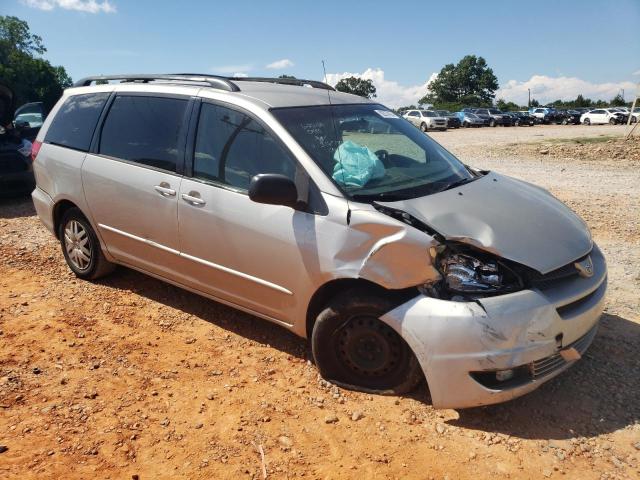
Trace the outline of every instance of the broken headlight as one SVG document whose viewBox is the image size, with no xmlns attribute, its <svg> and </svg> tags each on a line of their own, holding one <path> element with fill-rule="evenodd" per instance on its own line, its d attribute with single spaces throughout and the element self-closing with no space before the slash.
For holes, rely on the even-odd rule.
<svg viewBox="0 0 640 480">
<path fill-rule="evenodd" d="M 449 252 L 441 256 L 439 264 L 443 279 L 443 287 L 451 293 L 462 294 L 488 294 L 503 293 L 520 289 L 522 284 L 518 276 L 504 263 L 497 259 L 485 254 Z"/>
</svg>

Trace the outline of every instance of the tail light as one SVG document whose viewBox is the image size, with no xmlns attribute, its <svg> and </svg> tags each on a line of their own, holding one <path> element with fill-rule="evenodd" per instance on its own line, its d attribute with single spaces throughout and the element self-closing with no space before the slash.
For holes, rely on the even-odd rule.
<svg viewBox="0 0 640 480">
<path fill-rule="evenodd" d="M 37 156 L 42 145 L 42 142 L 34 140 L 32 144 L 31 155 L 32 162 L 35 162 Z"/>
</svg>

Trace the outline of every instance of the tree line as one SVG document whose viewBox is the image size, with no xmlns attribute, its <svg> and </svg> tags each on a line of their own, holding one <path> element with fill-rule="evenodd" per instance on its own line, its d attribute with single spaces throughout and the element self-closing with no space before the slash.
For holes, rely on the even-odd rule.
<svg viewBox="0 0 640 480">
<path fill-rule="evenodd" d="M 14 16 L 0 16 L 0 82 L 13 90 L 15 98 L 13 107 L 29 102 L 42 101 L 45 111 L 49 111 L 55 104 L 62 94 L 64 89 L 72 86 L 72 81 L 63 66 L 55 66 L 40 56 L 47 52 L 41 37 L 31 33 L 28 23 Z"/>
<path fill-rule="evenodd" d="M 420 108 L 427 105 L 439 110 L 458 111 L 465 107 L 495 107 L 504 111 L 511 111 L 524 110 L 529 107 L 537 107 L 542 105 L 535 99 L 531 99 L 530 105 L 519 105 L 513 102 L 508 102 L 503 99 L 495 99 L 499 84 L 496 76 L 483 57 L 474 55 L 466 55 L 456 64 L 451 63 L 444 66 L 438 74 L 436 79 L 429 84 L 429 93 L 418 100 L 417 105 L 410 105 L 398 108 L 399 111 Z M 558 100 L 545 104 L 560 109 L 567 109 L 583 107 L 595 108 L 609 106 L 619 106 L 632 105 L 625 101 L 621 94 L 617 94 L 611 101 L 593 100 L 578 94 L 577 99 L 566 101 Z M 376 88 L 372 81 L 354 77 L 349 77 L 339 81 L 335 86 L 338 91 L 354 94 L 368 98 L 376 97 Z"/>
</svg>

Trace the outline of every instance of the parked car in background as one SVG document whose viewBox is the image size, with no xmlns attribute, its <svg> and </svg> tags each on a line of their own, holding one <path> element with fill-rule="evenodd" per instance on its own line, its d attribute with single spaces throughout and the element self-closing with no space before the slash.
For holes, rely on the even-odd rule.
<svg viewBox="0 0 640 480">
<path fill-rule="evenodd" d="M 447 119 L 447 128 L 460 128 L 461 124 L 460 120 L 454 113 L 444 110 L 433 110 L 436 114 L 443 117 Z"/>
<path fill-rule="evenodd" d="M 516 111 L 518 112 L 509 112 L 513 120 L 513 125 L 518 126 L 532 126 L 536 124 L 536 120 L 526 112 Z"/>
<path fill-rule="evenodd" d="M 489 126 L 494 127 L 498 125 L 507 126 L 512 126 L 511 116 L 505 114 L 499 110 L 495 108 L 480 108 L 473 111 L 473 112 L 482 117 L 488 119 Z"/>
<path fill-rule="evenodd" d="M 14 123 L 22 128 L 23 132 L 23 137 L 31 141 L 35 139 L 45 119 L 45 116 L 42 102 L 33 102 L 20 106 L 15 112 Z"/>
<path fill-rule="evenodd" d="M 460 111 L 455 114 L 460 121 L 462 126 L 466 128 L 471 127 L 482 127 L 488 125 L 488 120 L 482 118 L 474 113 L 467 111 Z"/>
<path fill-rule="evenodd" d="M 6 86 L 0 84 L 0 196 L 4 197 L 28 194 L 35 188 L 35 182 L 32 165 L 31 152 L 32 145 L 29 138 L 34 138 L 40 127 L 31 128 L 28 122 L 15 116 L 14 106 L 14 93 Z"/>
<path fill-rule="evenodd" d="M 429 130 L 446 130 L 448 121 L 447 118 L 437 115 L 434 111 L 428 110 L 409 110 L 402 116 L 408 120 L 422 131 L 425 132 Z"/>
<path fill-rule="evenodd" d="M 545 124 L 556 123 L 558 117 L 557 112 L 554 108 L 544 107 L 533 107 L 529 109 L 529 114 L 537 119 L 538 123 Z"/>
<path fill-rule="evenodd" d="M 635 123 L 639 121 L 640 119 L 640 107 L 635 107 L 633 111 L 633 112 L 630 113 L 632 117 L 631 119 L 631 123 Z"/>
<path fill-rule="evenodd" d="M 563 125 L 573 124 L 574 125 L 580 124 L 581 118 L 582 113 L 576 110 L 558 110 L 555 120 L 555 123 L 559 123 Z"/>
<path fill-rule="evenodd" d="M 606 124 L 617 125 L 615 124 L 625 123 L 628 117 L 622 113 L 610 108 L 602 108 L 589 111 L 581 116 L 581 123 L 586 125 L 597 124 Z"/>
</svg>

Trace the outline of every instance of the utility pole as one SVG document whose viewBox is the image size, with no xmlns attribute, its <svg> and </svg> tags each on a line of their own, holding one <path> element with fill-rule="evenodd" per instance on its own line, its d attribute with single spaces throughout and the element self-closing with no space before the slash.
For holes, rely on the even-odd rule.
<svg viewBox="0 0 640 480">
<path fill-rule="evenodd" d="M 531 99 L 530 88 L 528 88 L 528 108 L 532 107 L 531 106 Z"/>
</svg>

